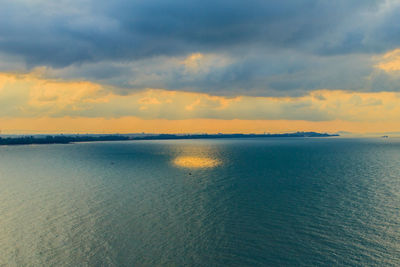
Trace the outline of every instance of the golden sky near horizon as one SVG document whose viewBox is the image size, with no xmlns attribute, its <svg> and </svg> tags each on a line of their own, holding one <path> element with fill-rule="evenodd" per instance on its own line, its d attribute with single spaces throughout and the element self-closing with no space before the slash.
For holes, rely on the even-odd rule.
<svg viewBox="0 0 400 267">
<path fill-rule="evenodd" d="M 400 131 L 400 92 L 359 92 L 339 90 L 314 90 L 302 96 L 294 97 L 215 96 L 204 93 L 177 91 L 161 89 L 147 89 L 125 94 L 118 94 L 113 90 L 99 84 L 87 81 L 53 79 L 45 78 L 39 70 L 28 73 L 0 73 L 0 128 L 3 133 L 118 133 L 136 133 L 140 132 L 155 133 L 228 133 L 239 132 L 250 133 L 304 131 L 330 132 L 345 131 L 359 133 Z M 400 68 L 400 50 L 396 49 L 382 56 L 375 68 L 397 75 Z M 196 52 L 181 63 L 193 70 L 205 56 Z"/>
</svg>

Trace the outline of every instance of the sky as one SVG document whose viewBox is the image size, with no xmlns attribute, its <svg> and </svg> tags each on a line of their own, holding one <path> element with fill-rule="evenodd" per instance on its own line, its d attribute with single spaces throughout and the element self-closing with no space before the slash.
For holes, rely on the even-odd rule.
<svg viewBox="0 0 400 267">
<path fill-rule="evenodd" d="M 0 0 L 0 131 L 4 134 L 51 133 L 259 133 L 267 132 L 274 133 L 300 131 L 369 133 L 384 132 L 400 132 L 400 0 L 338 0 L 334 1 L 318 0 L 249 0 L 245 1 L 233 0 L 95 0 Z"/>
</svg>

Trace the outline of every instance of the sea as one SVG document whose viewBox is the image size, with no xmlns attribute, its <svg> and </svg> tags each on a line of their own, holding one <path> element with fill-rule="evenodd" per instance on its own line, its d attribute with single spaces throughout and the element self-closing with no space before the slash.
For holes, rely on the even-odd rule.
<svg viewBox="0 0 400 267">
<path fill-rule="evenodd" d="M 255 138 L 251 139 L 226 139 L 94 142 L 70 144 L 7 146 L 0 147 L 0 266 L 400 266 L 400 138 Z"/>
</svg>

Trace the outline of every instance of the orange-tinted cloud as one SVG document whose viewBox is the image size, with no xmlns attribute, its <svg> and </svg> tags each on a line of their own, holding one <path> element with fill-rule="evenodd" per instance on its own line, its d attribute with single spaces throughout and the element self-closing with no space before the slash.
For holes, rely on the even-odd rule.
<svg viewBox="0 0 400 267">
<path fill-rule="evenodd" d="M 375 66 L 378 68 L 383 70 L 387 72 L 399 71 L 400 69 L 400 49 L 395 49 L 383 55 L 379 60 L 380 62 Z"/>
<path fill-rule="evenodd" d="M 150 89 L 126 95 L 119 95 L 98 84 L 82 81 L 47 80 L 37 73 L 21 74 L 10 74 L 0 73 L 0 113 L 1 123 L 0 128 L 7 132 L 140 132 L 166 132 L 170 133 L 187 132 L 278 132 L 302 130 L 327 131 L 333 132 L 340 131 L 372 132 L 377 130 L 394 131 L 399 130 L 400 120 L 400 94 L 395 92 L 351 92 L 339 90 L 317 90 L 300 97 L 261 97 L 241 96 L 231 97 L 214 96 L 202 93 L 195 93 L 154 89 Z"/>
</svg>

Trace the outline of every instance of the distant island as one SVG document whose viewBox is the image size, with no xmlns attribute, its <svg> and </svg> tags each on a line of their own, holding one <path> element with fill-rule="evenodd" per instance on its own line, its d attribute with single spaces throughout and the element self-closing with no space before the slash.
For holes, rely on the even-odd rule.
<svg viewBox="0 0 400 267">
<path fill-rule="evenodd" d="M 20 145 L 43 144 L 65 144 L 81 142 L 111 141 L 143 140 L 168 140 L 191 139 L 217 139 L 240 138 L 260 138 L 283 137 L 325 137 L 340 136 L 337 134 L 332 134 L 312 132 L 297 132 L 293 133 L 273 134 L 204 134 L 147 134 L 142 134 L 139 135 L 135 134 L 96 135 L 92 135 L 50 135 L 42 136 L 44 135 L 28 136 L 16 136 L 0 137 L 0 145 Z"/>
</svg>

